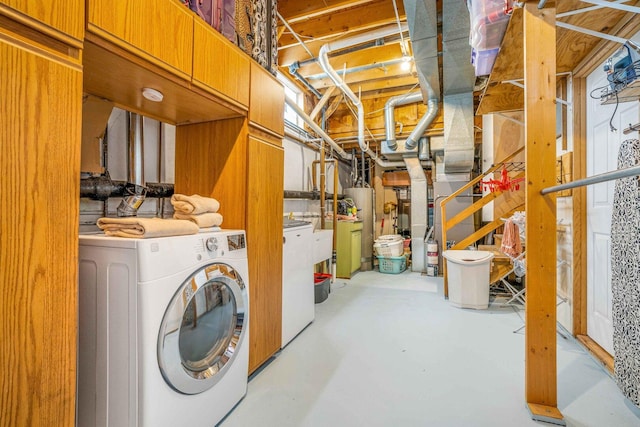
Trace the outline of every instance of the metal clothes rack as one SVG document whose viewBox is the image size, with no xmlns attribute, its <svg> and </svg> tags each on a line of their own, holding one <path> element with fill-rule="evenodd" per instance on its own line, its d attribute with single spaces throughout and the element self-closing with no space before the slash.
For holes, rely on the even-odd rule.
<svg viewBox="0 0 640 427">
<path fill-rule="evenodd" d="M 628 177 L 640 175 L 640 166 L 635 166 L 633 167 L 625 168 L 596 175 L 567 183 L 545 188 L 540 191 L 543 196 L 551 193 L 594 184 Z"/>
</svg>

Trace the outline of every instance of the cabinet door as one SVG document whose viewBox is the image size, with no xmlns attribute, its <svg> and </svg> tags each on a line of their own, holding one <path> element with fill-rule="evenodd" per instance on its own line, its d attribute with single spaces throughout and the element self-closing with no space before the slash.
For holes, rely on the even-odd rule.
<svg viewBox="0 0 640 427">
<path fill-rule="evenodd" d="M 193 44 L 193 29 L 194 15 L 188 8 L 174 0 L 137 0 L 133 1 L 111 0 L 88 0 L 88 30 L 172 72 L 190 80 L 192 72 Z"/>
<path fill-rule="evenodd" d="M 284 89 L 281 83 L 276 80 L 271 74 L 254 61 L 251 61 L 251 88 L 249 118 L 252 124 L 257 127 L 279 136 L 284 136 Z"/>
<path fill-rule="evenodd" d="M 194 26 L 194 51 L 193 80 L 194 84 L 207 90 L 222 94 L 231 100 L 238 103 L 246 109 L 249 102 L 249 87 L 248 83 L 250 74 L 250 61 L 248 56 L 233 45 L 204 21 L 197 19 Z"/>
<path fill-rule="evenodd" d="M 351 257 L 350 274 L 357 270 L 361 269 L 361 246 L 362 232 L 361 230 L 351 231 L 351 241 L 350 243 Z"/>
<path fill-rule="evenodd" d="M 1 414 L 2 424 L 20 426 L 32 425 L 73 426 L 75 417 L 78 217 L 79 203 L 82 79 L 80 68 L 74 68 L 0 41 L 0 143 L 0 302 L 0 366 Z"/>
<path fill-rule="evenodd" d="M 81 47 L 84 36 L 84 21 L 85 17 L 84 8 L 85 0 L 28 1 L 22 0 L 1 0 L 0 5 L 0 14 L 11 17 L 17 21 L 34 28 L 43 33 L 76 47 Z"/>
<path fill-rule="evenodd" d="M 249 262 L 250 322 L 250 343 L 249 370 L 253 371 L 279 350 L 281 344 L 282 300 L 282 263 L 284 163 L 284 152 L 282 148 L 250 136 L 248 148 L 247 219 L 246 231 Z"/>
</svg>

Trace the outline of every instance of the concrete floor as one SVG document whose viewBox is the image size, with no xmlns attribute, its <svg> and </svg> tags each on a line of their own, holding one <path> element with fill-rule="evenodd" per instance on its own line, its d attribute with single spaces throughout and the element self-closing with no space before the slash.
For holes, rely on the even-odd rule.
<svg viewBox="0 0 640 427">
<path fill-rule="evenodd" d="M 458 309 L 442 298 L 442 279 L 408 272 L 393 276 L 372 271 L 358 273 L 350 280 L 337 279 L 327 300 L 316 306 L 316 319 L 269 363 L 251 378 L 246 396 L 220 425 L 224 427 L 247 426 L 368 426 L 549 426 L 531 419 L 524 401 L 524 332 L 513 333 L 522 325 L 522 312 L 512 307 L 491 306 L 488 310 Z M 558 406 L 568 426 L 640 426 L 640 410 L 624 398 L 609 375 L 572 338 L 564 339 L 558 335 Z"/>
</svg>

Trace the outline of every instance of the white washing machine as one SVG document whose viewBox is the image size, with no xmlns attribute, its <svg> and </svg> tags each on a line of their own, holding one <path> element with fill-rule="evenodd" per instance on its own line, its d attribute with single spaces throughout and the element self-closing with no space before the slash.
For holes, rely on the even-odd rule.
<svg viewBox="0 0 640 427">
<path fill-rule="evenodd" d="M 244 231 L 223 230 L 192 235 L 147 239 L 132 239 L 109 237 L 102 235 L 81 235 L 79 253 L 79 323 L 77 425 L 81 427 L 105 426 L 172 427 L 178 426 L 213 427 L 244 397 L 247 388 L 249 316 L 247 251 Z"/>
</svg>

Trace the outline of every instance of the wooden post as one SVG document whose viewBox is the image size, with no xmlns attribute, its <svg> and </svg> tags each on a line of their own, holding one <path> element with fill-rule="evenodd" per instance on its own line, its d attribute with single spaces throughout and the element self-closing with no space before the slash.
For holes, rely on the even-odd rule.
<svg viewBox="0 0 640 427">
<path fill-rule="evenodd" d="M 573 283 L 573 313 L 572 332 L 574 336 L 587 335 L 587 299 L 586 295 L 587 259 L 587 251 L 586 247 L 587 237 L 587 223 L 586 214 L 587 210 L 586 195 L 586 187 L 572 189 L 573 205 L 573 263 L 572 267 Z M 573 156 L 573 179 L 586 178 L 586 101 L 587 97 L 586 78 L 573 78 L 573 112 L 574 127 L 573 143 L 574 147 Z"/>
<path fill-rule="evenodd" d="M 526 165 L 526 290 L 525 378 L 526 400 L 533 419 L 564 425 L 563 417 L 557 407 L 556 323 L 556 195 L 541 196 L 540 190 L 555 184 L 556 140 L 556 107 L 555 103 L 556 85 L 556 35 L 554 6 L 538 10 L 538 2 L 527 1 L 524 8 L 524 49 Z"/>
</svg>

